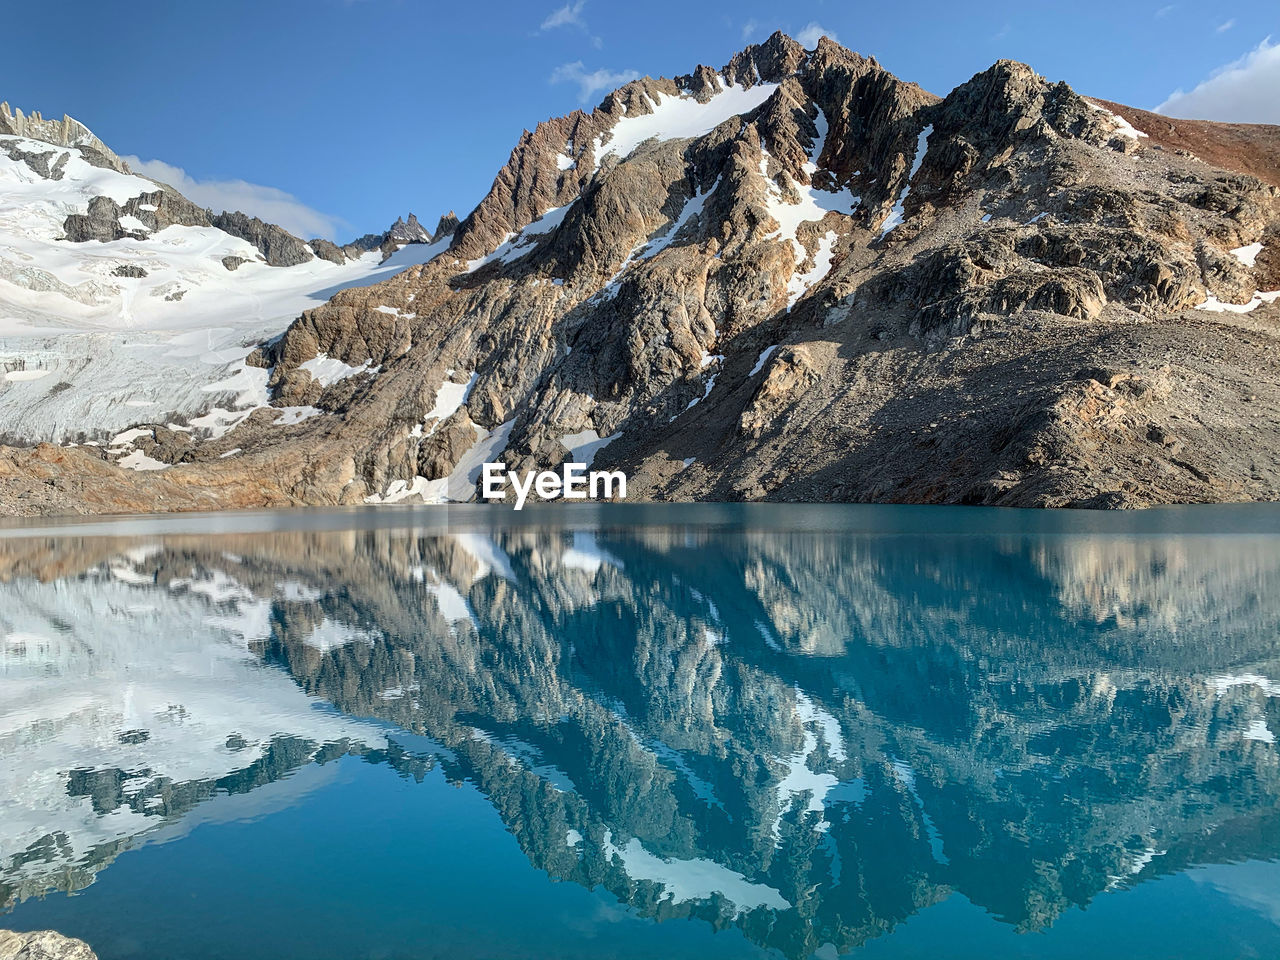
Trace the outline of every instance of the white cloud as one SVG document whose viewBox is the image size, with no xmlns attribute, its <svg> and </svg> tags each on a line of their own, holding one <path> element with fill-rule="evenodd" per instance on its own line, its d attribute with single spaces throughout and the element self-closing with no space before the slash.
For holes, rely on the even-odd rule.
<svg viewBox="0 0 1280 960">
<path fill-rule="evenodd" d="M 548 30 L 569 25 L 573 25 L 585 30 L 587 25 L 581 16 L 586 0 L 575 0 L 577 1 L 568 3 L 549 14 L 540 25 L 540 30 Z"/>
<path fill-rule="evenodd" d="M 1154 15 L 1155 18 L 1159 19 L 1163 18 L 1176 9 L 1176 4 L 1169 4 L 1157 9 Z"/>
<path fill-rule="evenodd" d="M 587 22 L 581 14 L 587 0 L 576 0 L 576 2 L 570 2 L 552 12 L 542 21 L 538 32 L 543 32 L 565 26 L 573 26 L 589 35 L 589 41 L 592 47 L 597 50 L 603 48 L 603 39 L 597 35 L 591 35 Z"/>
<path fill-rule="evenodd" d="M 1223 33 L 1229 30 L 1234 26 L 1236 22 L 1234 18 L 1231 18 L 1220 24 L 1216 29 L 1216 33 Z"/>
<path fill-rule="evenodd" d="M 819 40 L 824 35 L 835 42 L 839 42 L 837 35 L 832 31 L 825 28 L 816 22 L 811 21 L 795 35 L 795 39 L 806 49 L 812 49 L 816 47 Z"/>
<path fill-rule="evenodd" d="M 217 212 L 237 210 L 278 225 L 305 240 L 317 237 L 333 239 L 346 224 L 341 220 L 311 208 L 292 195 L 277 188 L 254 184 L 241 180 L 195 180 L 181 168 L 159 160 L 142 160 L 135 156 L 125 156 L 125 160 L 133 171 L 172 186 L 194 203 Z"/>
<path fill-rule="evenodd" d="M 743 24 L 741 31 L 741 38 L 745 41 L 752 37 L 756 32 L 759 26 L 758 22 L 754 19 L 750 19 Z"/>
<path fill-rule="evenodd" d="M 591 98 L 594 94 L 604 90 L 612 90 L 628 82 L 639 78 L 640 74 L 634 70 L 612 71 L 603 68 L 587 73 L 582 60 L 561 65 L 552 72 L 550 79 L 551 83 L 570 82 L 578 84 L 580 99 L 585 102 Z"/>
<path fill-rule="evenodd" d="M 1272 44 L 1269 36 L 1243 57 L 1216 70 L 1204 81 L 1188 93 L 1178 89 L 1156 108 L 1155 112 L 1172 116 L 1242 123 L 1280 123 L 1280 99 L 1274 92 L 1280 89 L 1280 45 Z"/>
</svg>

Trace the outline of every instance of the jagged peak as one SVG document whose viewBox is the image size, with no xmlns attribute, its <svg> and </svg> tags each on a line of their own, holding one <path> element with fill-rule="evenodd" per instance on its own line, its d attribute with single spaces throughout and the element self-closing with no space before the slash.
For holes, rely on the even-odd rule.
<svg viewBox="0 0 1280 960">
<path fill-rule="evenodd" d="M 453 234 L 459 226 L 459 219 L 453 210 L 450 210 L 439 218 L 435 232 L 432 236 L 433 242 L 438 241 Z"/>
<path fill-rule="evenodd" d="M 416 216 L 411 211 L 406 222 L 403 217 L 399 217 L 386 233 L 387 239 L 396 243 L 422 243 L 429 242 L 432 238 L 430 233 L 421 225 Z"/>
<path fill-rule="evenodd" d="M 955 88 L 944 98 L 937 111 L 937 124 L 946 131 L 968 130 L 979 140 L 1003 139 L 1048 127 L 1059 135 L 1084 139 L 1097 143 L 1105 143 L 1113 132 L 1104 115 L 1064 82 L 1050 82 L 1027 64 L 1009 59 L 1000 59 Z"/>
<path fill-rule="evenodd" d="M 1020 138 L 1029 130 L 1052 129 L 1055 134 L 1103 143 L 1115 132 L 1112 125 L 1065 84 L 1051 84 L 1024 63 L 1001 59 L 943 99 L 890 73 L 873 57 L 860 54 L 823 35 L 810 51 L 779 30 L 762 43 L 747 45 L 718 70 L 700 64 L 690 73 L 671 78 L 644 76 L 607 93 L 589 114 L 580 110 L 544 121 L 523 134 L 485 197 L 457 227 L 452 247 L 459 258 L 482 258 L 549 211 L 566 206 L 584 194 L 602 167 L 602 158 L 613 151 L 619 125 L 663 109 L 669 97 L 689 98 L 706 105 L 718 97 L 767 84 L 771 86 L 798 85 L 788 98 L 781 90 L 764 99 L 737 98 L 734 115 L 772 115 L 762 123 L 787 142 L 770 148 L 795 180 L 807 183 L 805 148 L 812 147 L 814 104 L 832 125 L 820 166 L 845 185 L 858 170 L 870 170 L 861 183 L 864 210 L 872 211 L 897 196 L 913 174 L 913 158 L 920 154 L 918 139 L 931 122 L 954 131 L 962 126 L 981 140 Z M 810 116 L 802 132 L 784 114 L 797 108 Z M 684 139 L 709 132 L 704 126 L 697 133 L 667 132 L 669 138 Z M 631 148 L 641 142 L 632 137 L 625 141 Z"/>
<path fill-rule="evenodd" d="M 23 110 L 11 108 L 8 101 L 0 102 L 0 134 L 22 137 L 64 147 L 80 149 L 91 163 L 125 173 L 131 172 L 125 163 L 83 123 L 65 113 L 60 120 L 44 118 L 39 110 L 24 115 Z"/>
</svg>

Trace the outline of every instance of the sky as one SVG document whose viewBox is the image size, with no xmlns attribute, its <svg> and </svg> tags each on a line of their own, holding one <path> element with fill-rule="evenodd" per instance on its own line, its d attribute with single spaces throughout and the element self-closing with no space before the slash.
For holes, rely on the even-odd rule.
<svg viewBox="0 0 1280 960">
<path fill-rule="evenodd" d="M 450 208 L 463 217 L 485 193 L 522 132 L 548 117 L 595 106 L 610 89 L 638 75 L 684 75 L 701 62 L 719 68 L 738 50 L 781 28 L 811 48 L 823 33 L 941 96 L 999 58 L 1021 59 L 1051 80 L 1065 80 L 1080 92 L 1178 116 L 1280 124 L 1280 4 L 1273 0 L 1208 3 L 1019 0 L 976 5 L 940 0 L 888 3 L 878 0 L 688 2 L 592 0 L 448 3 L 431 0 L 183 0 L 67 0 L 6 5 L 4 57 L 0 58 L 0 99 L 26 111 L 75 116 L 142 172 L 168 182 L 204 206 L 244 210 L 304 235 L 349 240 L 414 211 L 429 229 Z"/>
</svg>

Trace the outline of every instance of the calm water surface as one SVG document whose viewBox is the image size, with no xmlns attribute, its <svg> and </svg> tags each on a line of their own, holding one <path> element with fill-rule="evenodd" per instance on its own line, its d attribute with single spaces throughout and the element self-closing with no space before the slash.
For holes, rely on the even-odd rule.
<svg viewBox="0 0 1280 960">
<path fill-rule="evenodd" d="M 1280 957 L 1280 509 L 1216 507 L 1121 516 L 897 507 L 614 508 L 562 510 L 449 509 L 148 519 L 0 530 L 0 928 L 53 928 L 86 939 L 104 959 L 356 960 L 360 958 L 989 958 Z"/>
</svg>

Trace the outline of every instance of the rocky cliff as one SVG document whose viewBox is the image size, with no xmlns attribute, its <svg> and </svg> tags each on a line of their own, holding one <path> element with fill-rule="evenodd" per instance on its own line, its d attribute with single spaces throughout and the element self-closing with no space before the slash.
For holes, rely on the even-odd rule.
<svg viewBox="0 0 1280 960">
<path fill-rule="evenodd" d="M 594 453 L 594 465 L 627 470 L 631 500 L 829 500 L 1119 507 L 1175 502 L 1275 499 L 1280 488 L 1280 370 L 1276 359 L 1280 150 L 1273 129 L 1174 121 L 1082 96 L 1021 64 L 1001 60 L 940 99 L 825 38 L 811 51 L 779 33 L 723 65 L 670 79 L 641 78 L 610 93 L 596 109 L 549 120 L 524 133 L 484 199 L 444 238 L 435 257 L 377 285 L 339 291 L 249 357 L 266 378 L 270 403 L 227 433 L 169 443 L 163 423 L 141 423 L 132 447 L 106 455 L 111 461 L 140 452 L 166 468 L 166 482 L 229 504 L 304 504 L 471 499 L 483 460 L 504 460 L 512 469 L 547 468 Z M 8 452 L 2 498 L 18 512 L 79 509 L 72 476 L 48 469 L 52 452 Z M 315 411 L 300 422 L 278 410 Z"/>
</svg>

